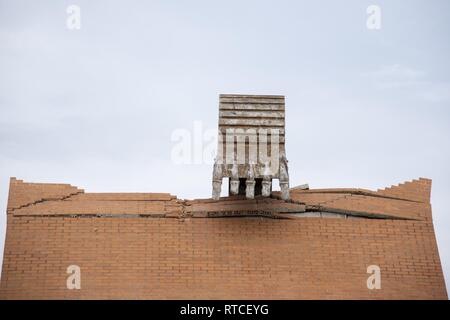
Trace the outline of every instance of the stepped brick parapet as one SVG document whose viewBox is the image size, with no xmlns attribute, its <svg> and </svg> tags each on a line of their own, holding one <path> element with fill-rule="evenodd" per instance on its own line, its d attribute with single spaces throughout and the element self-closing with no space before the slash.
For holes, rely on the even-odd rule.
<svg viewBox="0 0 450 320">
<path fill-rule="evenodd" d="M 273 192 L 270 197 L 257 196 L 250 200 L 243 195 L 212 199 L 183 200 L 166 193 L 91 193 L 67 184 L 28 183 L 11 178 L 7 211 L 7 228 L 0 291 L 0 299 L 289 299 L 448 299 L 434 231 L 430 201 L 431 180 L 420 179 L 377 191 L 361 189 L 322 189 L 294 188 L 290 190 L 291 199 L 285 200 L 279 192 Z M 381 289 L 369 289 L 367 285 L 367 268 L 372 265 L 380 266 L 381 274 Z M 77 265 L 81 273 L 81 289 L 67 289 L 67 267 Z"/>
</svg>

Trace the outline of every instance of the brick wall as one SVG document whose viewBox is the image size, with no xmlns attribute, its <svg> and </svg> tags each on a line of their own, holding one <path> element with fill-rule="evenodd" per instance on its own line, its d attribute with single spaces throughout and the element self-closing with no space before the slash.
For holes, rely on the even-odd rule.
<svg viewBox="0 0 450 320">
<path fill-rule="evenodd" d="M 64 192 L 47 200 L 34 196 L 31 204 L 20 203 L 18 210 L 16 196 L 27 193 L 26 188 L 20 180 L 11 180 L 6 239 L 0 293 L 1 299 L 56 299 L 60 298 L 79 299 L 133 298 L 138 299 L 336 299 L 447 299 L 447 295 L 433 228 L 430 205 L 422 202 L 412 202 L 421 208 L 411 207 L 421 214 L 413 213 L 411 219 L 371 219 L 362 217 L 357 219 L 318 218 L 271 219 L 262 217 L 210 218 L 204 215 L 187 215 L 183 204 L 179 216 L 173 215 L 174 199 L 166 196 L 165 210 L 172 214 L 125 215 L 110 202 L 111 198 L 127 201 L 124 195 L 106 196 L 103 214 L 73 214 L 84 210 L 80 207 L 93 199 L 105 199 L 105 195 L 85 194 L 90 200 L 74 200 L 84 196 L 76 191 L 72 200 Z M 67 267 L 74 264 L 81 268 L 81 290 L 70 290 L 66 288 Z M 381 290 L 369 290 L 366 286 L 368 265 L 378 265 L 381 269 Z M 75 202 L 73 212 L 67 211 L 67 201 Z M 330 193 L 321 191 L 328 203 Z M 358 210 L 362 209 L 364 199 L 359 199 Z M 44 205 L 52 207 L 53 211 L 43 211 Z M 17 193 L 16 187 L 22 188 L 25 193 Z M 51 213 L 65 211 L 67 215 Z M 144 197 L 134 195 L 127 199 Z M 65 209 L 58 210 L 58 205 Z"/>
</svg>

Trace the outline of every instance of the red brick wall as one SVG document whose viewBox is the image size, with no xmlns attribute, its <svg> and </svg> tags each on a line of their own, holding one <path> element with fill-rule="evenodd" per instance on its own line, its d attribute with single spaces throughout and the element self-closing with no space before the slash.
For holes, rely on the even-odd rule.
<svg viewBox="0 0 450 320">
<path fill-rule="evenodd" d="M 283 219 L 253 218 L 185 218 L 117 216 L 112 217 L 78 216 L 16 216 L 10 212 L 8 216 L 6 241 L 0 291 L 0 298 L 75 299 L 109 298 L 164 299 L 279 299 L 448 299 L 431 219 L 416 220 L 315 218 Z M 66 289 L 67 267 L 73 264 L 81 267 L 81 290 Z M 378 265 L 381 269 L 381 290 L 368 290 L 366 283 L 369 276 L 366 272 L 368 265 Z M 423 213 L 432 216 L 428 205 Z"/>
<path fill-rule="evenodd" d="M 293 298 L 309 299 L 316 298 L 404 298 L 447 299 L 446 292 L 431 224 L 411 221 L 323 219 L 315 218 L 284 220 L 242 218 L 236 219 L 189 219 L 185 220 L 161 218 L 111 218 L 9 217 L 0 298 L 136 298 L 140 299 L 191 298 Z M 366 285 L 367 265 L 377 264 L 381 267 L 382 290 L 369 290 Z M 66 285 L 66 268 L 73 263 L 81 267 L 81 290 L 67 290 Z"/>
</svg>

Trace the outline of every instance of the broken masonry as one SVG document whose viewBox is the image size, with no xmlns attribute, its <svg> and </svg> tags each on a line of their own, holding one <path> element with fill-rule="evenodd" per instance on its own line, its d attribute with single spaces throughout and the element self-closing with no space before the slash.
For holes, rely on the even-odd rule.
<svg viewBox="0 0 450 320">
<path fill-rule="evenodd" d="M 219 98 L 219 124 L 217 156 L 214 162 L 212 184 L 212 198 L 218 200 L 220 196 L 223 177 L 228 179 L 229 195 L 245 195 L 247 199 L 252 199 L 256 196 L 270 197 L 272 191 L 272 184 L 274 179 L 278 179 L 281 191 L 281 199 L 289 200 L 289 184 L 288 163 L 285 151 L 285 96 L 249 95 L 238 95 L 222 94 Z"/>
</svg>

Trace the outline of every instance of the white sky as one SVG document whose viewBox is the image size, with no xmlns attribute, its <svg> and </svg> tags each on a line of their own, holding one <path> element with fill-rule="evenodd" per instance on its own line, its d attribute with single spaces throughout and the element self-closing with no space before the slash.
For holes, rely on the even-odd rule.
<svg viewBox="0 0 450 320">
<path fill-rule="evenodd" d="M 171 133 L 178 128 L 192 130 L 194 121 L 201 121 L 205 130 L 217 127 L 219 93 L 286 94 L 287 149 L 292 185 L 309 183 L 311 188 L 330 187 L 356 187 L 376 189 L 420 177 L 433 178 L 432 197 L 433 213 L 441 259 L 448 283 L 450 280 L 450 215 L 448 210 L 450 189 L 450 63 L 449 21 L 450 2 L 446 1 L 260 1 L 80 1 L 42 1 L 0 0 L 0 248 L 3 248 L 9 176 L 32 182 L 53 182 L 70 183 L 91 192 L 170 192 L 181 198 L 210 197 L 212 168 L 210 164 L 175 165 L 171 160 Z M 366 29 L 366 8 L 373 3 L 382 9 L 382 29 L 377 31 Z M 67 8 L 71 3 L 81 7 L 81 31 L 70 31 L 66 28 Z"/>
</svg>

